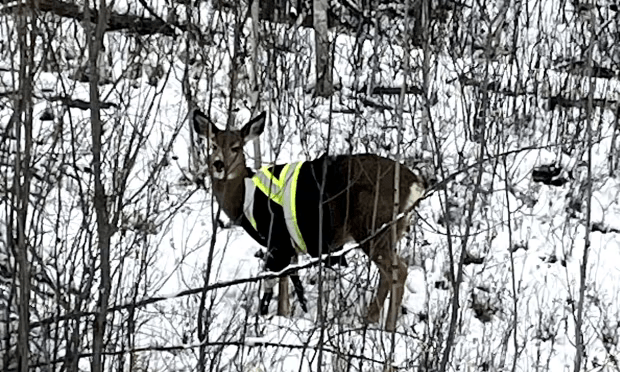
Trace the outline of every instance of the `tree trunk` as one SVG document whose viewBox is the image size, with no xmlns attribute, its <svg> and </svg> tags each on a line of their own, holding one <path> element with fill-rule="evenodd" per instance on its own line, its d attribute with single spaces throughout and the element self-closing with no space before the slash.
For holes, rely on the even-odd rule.
<svg viewBox="0 0 620 372">
<path fill-rule="evenodd" d="M 33 114 L 32 99 L 33 51 L 35 34 L 33 28 L 29 33 L 28 29 L 35 26 L 29 24 L 31 20 L 29 12 L 24 10 L 18 15 L 19 57 L 20 62 L 19 75 L 20 94 L 16 104 L 16 128 L 17 146 L 15 161 L 14 197 L 12 203 L 16 212 L 15 224 L 17 267 L 18 267 L 19 301 L 18 343 L 17 348 L 19 371 L 28 372 L 30 355 L 29 351 L 30 279 L 30 265 L 28 257 L 28 243 L 26 222 L 28 218 L 28 210 L 30 194 L 30 186 L 31 174 L 30 170 L 32 142 L 32 121 Z M 22 142 L 25 148 L 20 147 Z"/>
<path fill-rule="evenodd" d="M 332 60 L 328 26 L 328 13 L 329 5 L 327 0 L 314 0 L 313 5 L 315 41 L 316 63 L 316 86 L 315 95 L 322 97 L 329 97 L 333 92 Z"/>
<path fill-rule="evenodd" d="M 100 3 L 96 28 L 93 31 L 89 21 L 85 21 L 88 41 L 89 55 L 91 117 L 92 143 L 92 150 L 93 162 L 92 167 L 94 179 L 94 206 L 96 215 L 97 233 L 98 237 L 97 248 L 100 260 L 100 283 L 98 304 L 93 329 L 93 355 L 91 363 L 92 372 L 101 372 L 103 368 L 102 354 L 104 347 L 104 340 L 106 324 L 106 316 L 111 286 L 110 269 L 110 243 L 113 230 L 109 222 L 109 217 L 107 199 L 102 177 L 102 126 L 100 112 L 98 85 L 99 81 L 98 56 L 102 48 L 103 36 L 106 26 L 106 7 L 105 0 L 101 0 Z M 85 18 L 89 19 L 89 5 L 87 0 L 85 7 Z"/>
</svg>

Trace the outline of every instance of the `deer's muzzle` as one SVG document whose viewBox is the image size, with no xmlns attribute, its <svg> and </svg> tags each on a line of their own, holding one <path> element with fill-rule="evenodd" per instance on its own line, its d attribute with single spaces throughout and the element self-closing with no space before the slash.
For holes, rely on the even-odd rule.
<svg viewBox="0 0 620 372">
<path fill-rule="evenodd" d="M 219 160 L 217 160 L 213 162 L 213 167 L 215 171 L 219 173 L 219 172 L 223 172 L 224 170 L 225 165 L 223 161 Z"/>
</svg>

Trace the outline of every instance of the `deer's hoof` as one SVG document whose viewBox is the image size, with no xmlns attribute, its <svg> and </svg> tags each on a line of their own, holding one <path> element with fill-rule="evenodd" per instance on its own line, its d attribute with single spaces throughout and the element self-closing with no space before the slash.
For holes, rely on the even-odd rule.
<svg viewBox="0 0 620 372">
<path fill-rule="evenodd" d="M 268 314 L 269 306 L 268 302 L 267 304 L 265 304 L 261 303 L 260 308 L 259 314 L 263 316 Z"/>
<path fill-rule="evenodd" d="M 269 310 L 269 305 L 273 295 L 273 292 L 266 292 L 263 296 L 259 302 L 259 309 L 260 315 L 267 315 Z"/>
</svg>

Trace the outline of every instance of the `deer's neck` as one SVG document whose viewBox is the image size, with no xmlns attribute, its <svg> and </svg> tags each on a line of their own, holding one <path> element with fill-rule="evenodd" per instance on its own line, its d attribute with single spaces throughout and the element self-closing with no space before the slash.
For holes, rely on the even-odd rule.
<svg viewBox="0 0 620 372">
<path fill-rule="evenodd" d="M 220 180 L 213 180 L 213 191 L 216 199 L 223 210 L 232 221 L 237 221 L 241 218 L 243 211 L 245 192 L 244 176 L 232 179 Z"/>
</svg>

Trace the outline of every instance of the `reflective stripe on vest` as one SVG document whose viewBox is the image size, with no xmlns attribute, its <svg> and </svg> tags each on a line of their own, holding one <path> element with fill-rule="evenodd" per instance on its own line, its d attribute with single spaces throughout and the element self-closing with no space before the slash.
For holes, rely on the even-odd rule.
<svg viewBox="0 0 620 372">
<path fill-rule="evenodd" d="M 252 179 L 253 184 L 265 194 L 269 199 L 282 206 L 286 225 L 295 247 L 302 252 L 307 252 L 307 248 L 299 228 L 297 219 L 296 198 L 297 183 L 300 169 L 304 162 L 296 162 L 298 163 L 286 164 L 283 168 L 279 177 L 275 177 L 270 171 L 268 166 L 264 166 L 256 173 Z M 245 213 L 251 223 L 255 226 L 253 219 Z M 248 188 L 246 185 L 246 193 Z"/>
</svg>

